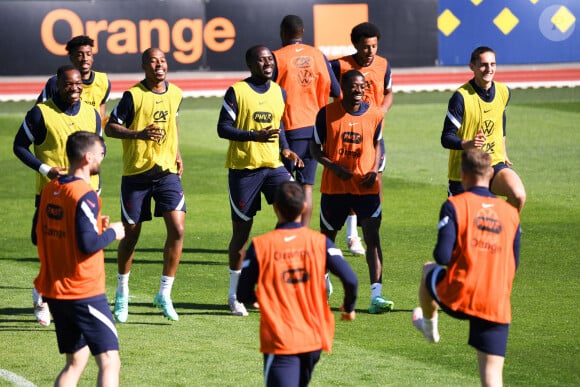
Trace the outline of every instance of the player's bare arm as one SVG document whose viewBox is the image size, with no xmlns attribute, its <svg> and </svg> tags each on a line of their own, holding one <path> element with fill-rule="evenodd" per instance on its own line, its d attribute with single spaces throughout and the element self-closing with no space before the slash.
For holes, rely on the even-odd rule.
<svg viewBox="0 0 580 387">
<path fill-rule="evenodd" d="M 327 168 L 332 172 L 338 176 L 342 180 L 348 180 L 353 177 L 353 172 L 340 165 L 334 163 L 325 155 L 320 146 L 313 141 L 310 141 L 310 150 L 311 154 L 323 167 Z"/>
<path fill-rule="evenodd" d="M 289 149 L 283 149 L 281 153 L 283 157 L 292 161 L 296 167 L 301 168 L 305 167 L 304 166 L 304 162 L 303 161 L 296 153 Z"/>
</svg>

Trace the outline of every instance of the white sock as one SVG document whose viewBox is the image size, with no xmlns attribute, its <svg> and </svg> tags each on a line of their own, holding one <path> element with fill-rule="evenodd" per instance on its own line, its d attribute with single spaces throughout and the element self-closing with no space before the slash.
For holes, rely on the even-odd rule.
<svg viewBox="0 0 580 387">
<path fill-rule="evenodd" d="M 126 274 L 122 274 L 118 273 L 117 277 L 118 281 L 118 284 L 116 293 L 122 295 L 128 295 L 129 293 L 129 282 L 130 272 Z"/>
<path fill-rule="evenodd" d="M 37 288 L 33 288 L 32 293 L 33 297 L 33 301 L 34 305 L 39 305 L 43 303 L 43 299 L 41 294 L 35 289 Z"/>
<path fill-rule="evenodd" d="M 171 277 L 163 275 L 161 277 L 160 285 L 159 294 L 163 296 L 170 296 L 171 294 L 172 286 L 174 282 L 175 277 Z"/>
<path fill-rule="evenodd" d="M 235 270 L 229 269 L 229 280 L 230 284 L 228 297 L 230 298 L 228 299 L 237 299 L 237 296 L 236 296 L 239 279 L 241 274 L 241 270 Z"/>
<path fill-rule="evenodd" d="M 423 318 L 423 328 L 425 333 L 429 336 L 432 341 L 437 342 L 441 339 L 439 338 L 438 325 L 438 314 L 434 314 L 436 315 L 431 319 Z"/>
<path fill-rule="evenodd" d="M 380 283 L 374 283 L 372 284 L 371 285 L 371 300 L 378 296 L 382 295 L 382 284 Z"/>
<path fill-rule="evenodd" d="M 346 224 L 346 232 L 347 244 L 349 238 L 358 238 L 357 220 L 357 216 L 355 215 L 350 215 L 347 217 Z"/>
</svg>

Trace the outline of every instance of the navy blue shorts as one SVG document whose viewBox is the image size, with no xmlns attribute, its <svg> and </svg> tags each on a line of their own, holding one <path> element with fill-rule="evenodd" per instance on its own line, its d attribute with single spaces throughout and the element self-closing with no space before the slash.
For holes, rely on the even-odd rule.
<svg viewBox="0 0 580 387">
<path fill-rule="evenodd" d="M 305 139 L 289 140 L 288 138 L 289 147 L 293 151 L 304 161 L 304 168 L 299 168 L 294 165 L 293 161 L 283 158 L 284 165 L 289 172 L 294 176 L 296 181 L 302 184 L 314 185 L 316 176 L 316 172 L 318 164 L 317 160 L 312 157 L 309 150 L 310 139 Z"/>
<path fill-rule="evenodd" d="M 430 294 L 444 312 L 454 318 L 465 320 L 469 320 L 470 326 L 468 344 L 480 351 L 489 354 L 505 357 L 510 324 L 503 324 L 489 321 L 474 317 L 458 311 L 454 311 L 441 302 L 437 294 L 436 285 L 445 277 L 446 269 L 441 266 L 436 266 L 435 269 L 428 273 L 426 280 L 426 287 Z"/>
<path fill-rule="evenodd" d="M 281 158 L 287 170 L 292 174 L 296 181 L 302 184 L 314 185 L 316 177 L 318 162 L 311 156 L 309 148 L 313 133 L 313 127 L 307 127 L 303 128 L 285 131 L 286 138 L 290 149 L 298 155 L 303 160 L 304 164 L 304 168 L 297 168 L 292 161 L 285 158 Z"/>
<path fill-rule="evenodd" d="M 266 387 L 290 387 L 307 386 L 311 379 L 314 368 L 320 358 L 321 350 L 293 355 L 284 355 L 264 354 L 264 379 Z"/>
<path fill-rule="evenodd" d="M 228 173 L 228 180 L 230 203 L 232 220 L 237 221 L 250 221 L 261 208 L 261 200 L 260 193 L 263 193 L 269 205 L 273 203 L 275 192 L 279 184 L 285 181 L 294 180 L 285 167 L 282 166 L 277 168 L 260 168 L 252 170 L 245 169 L 241 170 L 230 169 Z"/>
<path fill-rule="evenodd" d="M 377 218 L 380 220 L 382 216 L 381 202 L 379 194 L 360 195 L 344 194 L 321 194 L 320 217 L 320 230 L 327 231 L 340 230 L 344 224 L 349 214 L 351 207 L 357 216 L 357 223 L 362 224 L 367 218 Z"/>
<path fill-rule="evenodd" d="M 501 170 L 508 168 L 510 168 L 508 165 L 503 162 L 501 162 L 493 166 L 494 173 L 489 185 L 491 188 L 492 183 L 494 179 Z"/>
<path fill-rule="evenodd" d="M 448 185 L 448 196 L 454 196 L 459 194 L 465 192 L 461 181 L 453 181 L 449 180 Z M 493 180 L 502 169 L 510 168 L 506 163 L 501 162 L 493 166 L 494 173 L 490 182 L 489 187 L 491 187 Z"/>
<path fill-rule="evenodd" d="M 122 177 L 121 190 L 121 212 L 122 220 L 130 225 L 152 220 L 151 207 L 151 198 L 155 200 L 154 216 L 159 217 L 163 216 L 163 212 L 174 211 L 181 211 L 186 212 L 185 198 L 180 178 L 177 174 L 172 173 L 168 173 L 156 176 L 152 176 L 147 172 L 142 174 Z"/>
<path fill-rule="evenodd" d="M 94 356 L 112 350 L 119 350 L 118 337 L 112 314 L 105 295 L 103 294 L 94 297 L 76 300 L 61 300 L 44 298 L 48 304 L 53 317 L 59 350 L 61 354 L 67 353 L 71 355 L 87 345 Z"/>
<path fill-rule="evenodd" d="M 455 196 L 465 192 L 464 188 L 461 181 L 455 181 L 449 180 L 448 183 L 448 196 Z"/>
</svg>

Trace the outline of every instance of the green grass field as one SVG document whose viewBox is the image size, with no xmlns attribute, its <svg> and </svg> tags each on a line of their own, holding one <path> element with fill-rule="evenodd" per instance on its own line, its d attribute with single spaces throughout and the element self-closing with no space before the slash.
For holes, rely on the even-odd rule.
<svg viewBox="0 0 580 387">
<path fill-rule="evenodd" d="M 188 206 L 185 247 L 172 296 L 181 321 L 170 323 L 151 304 L 158 289 L 165 230 L 160 218 L 145 224 L 132 270 L 129 322 L 117 326 L 121 345 L 121 384 L 127 386 L 262 386 L 262 357 L 258 350 L 259 313 L 253 310 L 248 318 L 231 317 L 226 304 L 228 277 L 226 251 L 231 231 L 224 155 L 228 142 L 217 137 L 216 125 L 221 99 L 185 99 L 180 116 L 182 152 L 186 168 L 183 180 Z M 338 321 L 332 355 L 324 354 L 313 375 L 312 386 L 432 386 L 475 386 L 479 384 L 475 352 L 466 344 L 468 324 L 440 315 L 441 343 L 429 346 L 411 324 L 411 309 L 417 305 L 417 288 L 422 262 L 431 259 L 440 205 L 445 200 L 447 153 L 440 145 L 439 138 L 449 93 L 428 92 L 397 95 L 384 130 L 388 153 L 388 166 L 384 178 L 384 203 L 381 233 L 384 256 L 384 292 L 395 301 L 395 312 L 379 316 L 367 314 L 370 294 L 365 258 L 344 254 L 359 276 L 360 283 L 357 320 L 350 323 Z M 521 219 L 523 231 L 521 261 L 513 292 L 513 318 L 504 373 L 506 386 L 580 386 L 579 282 L 577 272 L 580 247 L 580 150 L 580 88 L 514 90 L 508 113 L 508 152 L 526 186 L 529 197 Z M 12 154 L 12 140 L 31 102 L 0 103 L 0 157 L 3 179 L 0 188 L 0 338 L 0 386 L 11 385 L 2 379 L 8 370 L 39 386 L 51 385 L 65 361 L 58 352 L 53 326 L 43 329 L 33 318 L 31 304 L 31 284 L 39 268 L 36 251 L 29 238 L 34 199 L 34 175 Z M 119 140 L 107 139 L 108 153 L 103 165 L 103 213 L 118 221 L 121 164 L 121 149 Z M 116 284 L 116 242 L 106 249 L 107 295 L 112 300 Z M 253 235 L 270 230 L 276 221 L 272 210 L 266 204 L 255 220 Z M 79 385 L 94 386 L 97 366 L 91 361 Z M 335 293 L 329 301 L 335 312 L 341 303 L 342 292 L 335 279 Z M 318 229 L 317 213 L 319 198 L 317 193 L 312 227 Z M 338 246 L 345 249 L 344 234 L 339 232 Z"/>
</svg>

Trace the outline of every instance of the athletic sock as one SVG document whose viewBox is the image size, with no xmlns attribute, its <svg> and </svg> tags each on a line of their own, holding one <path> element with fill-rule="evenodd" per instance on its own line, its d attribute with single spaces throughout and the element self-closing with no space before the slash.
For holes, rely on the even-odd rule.
<svg viewBox="0 0 580 387">
<path fill-rule="evenodd" d="M 159 294 L 163 296 L 170 296 L 171 294 L 172 286 L 174 282 L 175 277 L 171 277 L 163 275 L 161 277 L 160 285 Z"/>
<path fill-rule="evenodd" d="M 33 301 L 34 305 L 40 305 L 43 303 L 43 299 L 41 294 L 39 293 L 35 287 L 34 286 L 32 291 L 33 297 Z"/>
<path fill-rule="evenodd" d="M 349 239 L 350 238 L 357 238 L 358 236 L 357 223 L 357 216 L 355 215 L 350 215 L 347 217 L 346 224 L 346 232 L 347 244 Z"/>
<path fill-rule="evenodd" d="M 122 274 L 118 273 L 117 277 L 118 281 L 118 285 L 117 288 L 116 293 L 122 295 L 128 295 L 129 293 L 129 282 L 130 272 L 126 274 Z"/>
<path fill-rule="evenodd" d="M 235 270 L 229 269 L 229 282 L 230 284 L 228 298 L 231 299 L 237 299 L 237 290 L 239 279 L 241 274 L 241 270 Z"/>
<path fill-rule="evenodd" d="M 371 300 L 378 296 L 382 295 L 382 284 L 380 283 L 374 283 L 372 284 L 371 285 Z"/>
<path fill-rule="evenodd" d="M 433 318 L 429 319 L 424 317 L 423 319 L 424 323 L 424 331 L 430 335 L 438 341 L 438 335 L 439 337 L 438 328 L 438 316 L 436 313 Z"/>
</svg>

